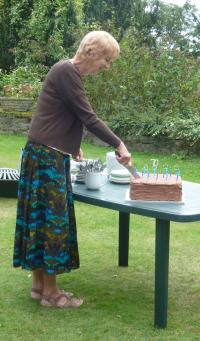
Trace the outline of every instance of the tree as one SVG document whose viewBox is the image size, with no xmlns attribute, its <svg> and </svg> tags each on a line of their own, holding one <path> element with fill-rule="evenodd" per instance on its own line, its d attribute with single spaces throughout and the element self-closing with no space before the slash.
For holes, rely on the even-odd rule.
<svg viewBox="0 0 200 341">
<path fill-rule="evenodd" d="M 83 0 L 83 14 L 85 23 L 90 25 L 94 23 L 98 23 L 102 28 L 109 31 L 118 30 L 120 34 L 120 37 L 122 37 L 124 31 L 130 26 L 131 22 L 132 4 L 132 0 L 102 0 L 104 1 L 98 0 Z"/>
<path fill-rule="evenodd" d="M 22 0 L 20 1 L 14 0 L 11 1 L 11 6 L 9 15 L 11 27 L 11 31 L 13 42 L 14 47 L 13 51 L 15 58 L 15 63 L 19 63 L 19 54 L 18 45 L 20 45 L 21 41 L 23 38 L 23 32 L 25 32 L 27 28 L 30 17 L 32 12 L 33 6 L 33 1 L 35 0 Z M 23 52 L 23 47 L 22 50 Z"/>
<path fill-rule="evenodd" d="M 76 30 L 73 29 L 77 26 L 76 9 L 73 0 L 43 0 L 35 1 L 23 0 L 20 4 L 16 1 L 11 13 L 13 29 L 15 31 L 15 35 L 18 39 L 16 46 L 16 58 L 17 64 L 22 63 L 34 63 L 36 64 L 41 63 L 45 65 L 50 66 L 60 58 L 64 57 L 69 49 L 74 43 Z M 22 3 L 24 5 L 31 2 L 31 11 L 25 13 L 25 7 L 22 11 Z"/>
<path fill-rule="evenodd" d="M 144 38 L 143 43 L 153 49 L 157 48 L 160 42 L 164 40 L 168 46 L 178 46 L 182 49 L 190 50 L 191 48 L 197 51 L 199 48 L 199 42 L 200 18 L 195 7 L 190 4 L 189 0 L 186 3 L 183 8 L 175 5 L 168 5 L 159 0 L 84 0 L 83 5 L 84 21 L 92 27 L 97 24 L 101 28 L 118 34 L 117 38 L 121 40 L 123 37 L 127 29 L 132 26 Z"/>
<path fill-rule="evenodd" d="M 1 50 L 0 57 L 0 69 L 7 70 L 9 70 L 12 65 L 13 65 L 14 61 L 14 56 L 12 52 L 12 48 L 13 49 L 15 45 L 14 44 L 12 35 L 11 30 L 11 26 L 10 19 L 9 15 L 11 7 L 11 2 L 10 0 L 4 1 L 6 0 L 1 0 L 0 3 L 0 52 Z"/>
</svg>

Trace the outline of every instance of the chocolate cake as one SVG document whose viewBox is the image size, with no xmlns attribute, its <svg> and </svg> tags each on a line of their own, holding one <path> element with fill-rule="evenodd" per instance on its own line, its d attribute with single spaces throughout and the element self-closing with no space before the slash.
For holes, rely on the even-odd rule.
<svg viewBox="0 0 200 341">
<path fill-rule="evenodd" d="M 155 175 L 146 175 L 136 179 L 133 177 L 131 177 L 130 190 L 130 200 L 159 201 L 178 201 L 176 202 L 182 201 L 182 182 L 180 176 L 173 175 L 163 176 L 163 174 L 159 174 Z"/>
</svg>

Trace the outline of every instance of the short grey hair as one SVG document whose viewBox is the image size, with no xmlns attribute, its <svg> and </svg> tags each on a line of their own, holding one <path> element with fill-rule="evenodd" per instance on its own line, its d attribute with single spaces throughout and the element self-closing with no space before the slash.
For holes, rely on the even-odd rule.
<svg viewBox="0 0 200 341">
<path fill-rule="evenodd" d="M 80 44 L 76 53 L 76 56 L 83 58 L 87 56 L 89 50 L 93 49 L 94 50 L 100 51 L 102 54 L 107 56 L 113 59 L 118 57 L 120 53 L 120 48 L 118 43 L 113 36 L 109 33 L 105 31 L 91 31 L 85 35 Z"/>
</svg>

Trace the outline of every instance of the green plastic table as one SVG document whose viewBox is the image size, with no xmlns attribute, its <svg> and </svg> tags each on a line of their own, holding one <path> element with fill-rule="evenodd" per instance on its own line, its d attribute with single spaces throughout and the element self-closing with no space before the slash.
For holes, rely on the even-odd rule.
<svg viewBox="0 0 200 341">
<path fill-rule="evenodd" d="M 119 266 L 128 266 L 129 234 L 129 219 L 131 213 L 155 218 L 156 222 L 155 243 L 155 292 L 154 325 L 159 328 L 167 328 L 167 322 L 168 290 L 169 254 L 170 221 L 183 222 L 189 222 L 200 221 L 200 184 L 189 182 L 183 182 L 183 196 L 184 204 L 168 203 L 161 203 L 129 202 L 125 201 L 125 194 L 130 185 L 107 183 L 99 190 L 93 191 L 87 190 L 85 184 L 73 184 L 74 199 L 81 202 L 114 210 L 119 211 L 119 257 L 118 262 Z"/>
</svg>

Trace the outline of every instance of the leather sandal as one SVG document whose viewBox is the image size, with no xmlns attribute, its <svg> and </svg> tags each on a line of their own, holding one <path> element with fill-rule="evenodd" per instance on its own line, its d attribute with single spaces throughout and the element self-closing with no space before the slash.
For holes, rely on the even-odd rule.
<svg viewBox="0 0 200 341">
<path fill-rule="evenodd" d="M 34 288 L 32 288 L 31 291 L 31 298 L 35 300 L 41 300 L 43 296 L 42 293 L 42 291 L 38 289 Z M 65 292 L 64 290 L 60 290 L 60 293 L 64 295 L 68 298 L 69 298 L 73 297 L 73 293 L 71 292 Z"/>
<path fill-rule="evenodd" d="M 41 305 L 45 307 L 52 307 L 64 309 L 65 308 L 76 308 L 80 307 L 83 303 L 83 299 L 76 298 L 72 297 L 68 297 L 64 294 L 62 293 L 55 298 L 45 295 L 42 296 Z M 62 298 L 65 298 L 65 302 L 63 303 L 60 302 Z"/>
</svg>

